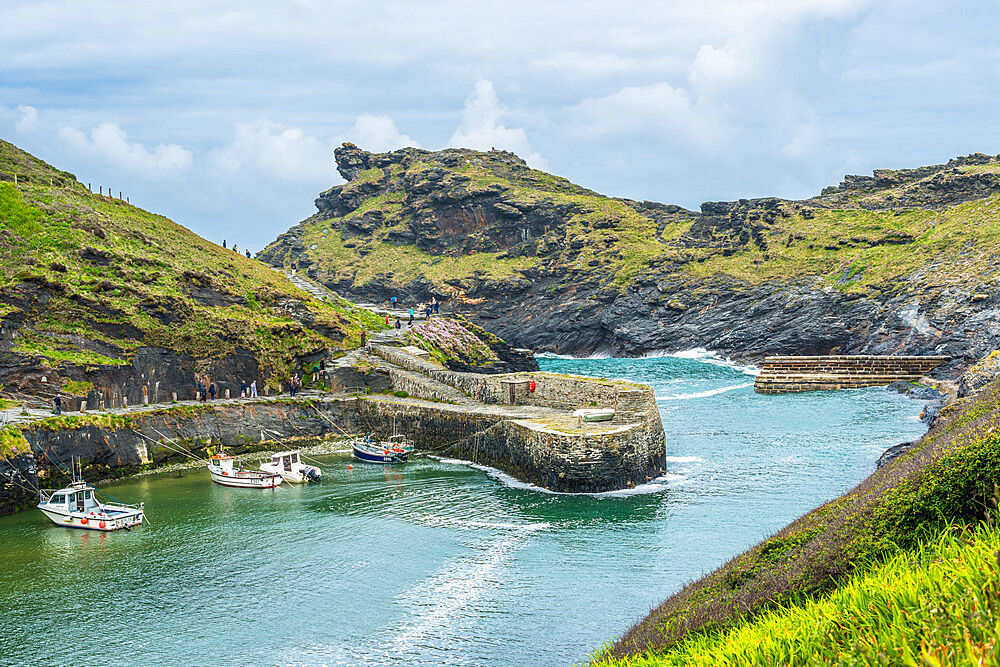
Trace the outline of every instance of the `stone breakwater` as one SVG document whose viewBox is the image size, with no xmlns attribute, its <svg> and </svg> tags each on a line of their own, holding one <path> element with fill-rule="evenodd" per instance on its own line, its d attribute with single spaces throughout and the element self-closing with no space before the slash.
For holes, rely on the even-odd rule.
<svg viewBox="0 0 1000 667">
<path fill-rule="evenodd" d="M 311 395 L 296 399 L 263 399 L 114 410 L 99 414 L 79 414 L 33 421 L 18 427 L 29 443 L 0 462 L 0 514 L 32 507 L 36 500 L 31 488 L 56 486 L 66 481 L 57 462 L 80 461 L 87 479 L 117 478 L 207 455 L 222 446 L 230 453 L 241 454 L 287 447 L 296 443 L 372 432 L 381 437 L 400 431 L 414 440 L 418 451 L 442 453 L 493 466 L 519 479 L 557 491 L 592 492 L 616 490 L 642 483 L 659 473 L 665 457 L 665 439 L 651 388 L 636 384 L 539 373 L 486 376 L 476 389 L 480 396 L 492 398 L 491 403 L 470 400 L 449 403 L 384 395 Z M 592 404 L 617 408 L 614 422 L 589 425 L 572 417 L 567 407 Z M 523 374 L 533 377 L 537 391 L 529 392 Z M 506 401 L 513 385 L 516 404 Z"/>
<path fill-rule="evenodd" d="M 818 356 L 773 356 L 765 358 L 760 373 L 755 380 L 754 389 L 760 393 L 775 393 L 858 388 L 885 385 L 898 381 L 916 381 L 935 368 L 950 360 L 947 356 L 822 355 Z"/>
</svg>

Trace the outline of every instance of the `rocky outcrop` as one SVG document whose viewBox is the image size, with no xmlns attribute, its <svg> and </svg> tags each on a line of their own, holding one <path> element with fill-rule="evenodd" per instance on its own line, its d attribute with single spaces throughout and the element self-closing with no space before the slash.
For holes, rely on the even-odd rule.
<svg viewBox="0 0 1000 667">
<path fill-rule="evenodd" d="M 910 250 L 926 228 L 924 210 L 935 210 L 938 233 L 947 225 L 968 229 L 965 216 L 982 214 L 956 205 L 1000 193 L 1000 161 L 978 154 L 935 166 L 854 177 L 816 197 L 799 201 L 770 198 L 704 203 L 698 212 L 671 205 L 606 198 L 554 176 L 533 170 L 510 152 L 452 149 L 436 152 L 407 149 L 377 155 L 348 144 L 336 150 L 338 167 L 348 183 L 324 191 L 316 201 L 319 212 L 279 237 L 260 256 L 274 265 L 296 267 L 344 295 L 380 302 L 395 296 L 412 303 L 438 297 L 447 312 L 459 312 L 517 347 L 582 355 L 599 351 L 629 356 L 654 350 L 705 347 L 731 355 L 799 354 L 940 354 L 953 359 L 936 373 L 951 376 L 1000 344 L 1000 293 L 990 287 L 991 264 L 975 269 L 944 247 L 937 256 Z M 887 275 L 881 268 L 889 256 L 903 268 Z"/>
</svg>

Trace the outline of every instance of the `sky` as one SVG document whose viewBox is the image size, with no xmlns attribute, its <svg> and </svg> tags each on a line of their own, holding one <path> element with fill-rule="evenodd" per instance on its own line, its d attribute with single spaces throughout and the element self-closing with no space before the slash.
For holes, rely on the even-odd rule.
<svg viewBox="0 0 1000 667">
<path fill-rule="evenodd" d="M 90 184 L 123 192 L 138 206 L 164 214 L 215 242 L 227 241 L 255 251 L 313 212 L 316 194 L 342 181 L 333 164 L 332 149 L 346 140 L 377 153 L 410 145 L 431 150 L 454 146 L 515 151 L 529 163 L 607 195 L 698 207 L 701 202 L 760 196 L 809 197 L 848 174 L 940 163 L 971 152 L 1000 153 L 1000 4 L 991 2 L 875 0 L 523 1 L 218 1 L 5 0 L 0 6 L 0 136 Z"/>
</svg>

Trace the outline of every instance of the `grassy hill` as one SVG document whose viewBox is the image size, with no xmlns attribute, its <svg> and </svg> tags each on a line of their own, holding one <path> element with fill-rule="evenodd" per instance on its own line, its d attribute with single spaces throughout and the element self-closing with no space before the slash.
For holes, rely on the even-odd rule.
<svg viewBox="0 0 1000 667">
<path fill-rule="evenodd" d="M 211 243 L 172 221 L 113 198 L 92 193 L 70 174 L 58 170 L 6 142 L 0 141 L 0 340 L 5 360 L 0 366 L 0 381 L 8 392 L 88 394 L 96 387 L 150 382 L 150 377 L 133 378 L 127 374 L 139 351 L 151 348 L 167 351 L 159 359 L 236 384 L 240 374 L 254 373 L 254 378 L 277 386 L 305 358 L 332 354 L 359 345 L 362 327 L 379 328 L 380 320 L 347 304 L 320 303 L 268 266 Z M 175 384 L 187 376 L 182 394 L 189 393 L 193 380 L 190 373 L 173 374 Z M 155 365 L 140 374 L 156 373 Z"/>
<path fill-rule="evenodd" d="M 997 559 L 991 548 L 987 571 L 978 573 L 983 547 L 995 541 L 1000 479 L 1000 382 L 995 382 L 945 408 L 931 430 L 901 457 L 879 469 L 851 491 L 800 518 L 756 546 L 672 595 L 593 660 L 600 665 L 632 665 L 717 664 L 996 664 L 992 648 L 1000 635 L 1000 608 L 996 604 Z M 962 596 L 973 596 L 968 574 L 988 587 L 984 605 Z M 949 551 L 951 558 L 971 558 L 924 570 L 939 557 L 927 553 Z M 957 534 L 974 549 L 966 552 L 950 535 Z M 993 657 L 979 663 L 968 656 L 989 654 Z M 838 650 L 854 650 L 839 657 Z"/>
<path fill-rule="evenodd" d="M 340 291 L 379 300 L 397 294 L 417 301 L 435 295 L 451 307 L 491 321 L 493 330 L 513 343 L 557 350 L 561 340 L 551 333 L 553 319 L 576 321 L 577 331 L 567 333 L 563 351 L 587 351 L 602 345 L 626 353 L 687 344 L 737 351 L 768 344 L 768 336 L 754 330 L 727 337 L 719 322 L 695 316 L 741 297 L 730 310 L 745 309 L 780 290 L 787 290 L 780 309 L 796 309 L 805 301 L 823 299 L 844 312 L 868 298 L 880 306 L 900 297 L 918 298 L 935 330 L 1000 304 L 996 287 L 1000 272 L 1000 160 L 981 153 L 920 169 L 876 172 L 872 177 L 850 177 L 816 197 L 799 201 L 772 198 L 704 203 L 699 211 L 603 196 L 528 166 L 510 152 L 451 149 L 436 152 L 408 149 L 374 155 L 349 144 L 337 150 L 338 167 L 348 182 L 320 194 L 317 213 L 278 238 L 261 256 L 272 264 L 297 267 Z M 871 323 L 877 306 L 821 332 L 818 351 L 855 346 L 870 349 L 876 342 L 836 334 L 861 322 Z M 774 330 L 788 329 L 789 318 L 770 307 Z M 764 352 L 796 352 L 783 340 Z M 700 326 L 699 337 L 667 332 Z M 976 344 L 972 359 L 994 348 Z M 658 322 L 656 332 L 631 319 Z M 924 336 L 920 346 L 935 342 Z"/>
</svg>

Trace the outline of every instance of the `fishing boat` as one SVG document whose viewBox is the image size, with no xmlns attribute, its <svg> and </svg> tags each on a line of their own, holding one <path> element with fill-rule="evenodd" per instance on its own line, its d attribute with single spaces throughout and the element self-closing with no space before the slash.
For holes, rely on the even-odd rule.
<svg viewBox="0 0 1000 667">
<path fill-rule="evenodd" d="M 363 438 L 357 438 L 352 441 L 352 448 L 354 457 L 362 461 L 374 463 L 406 463 L 415 446 L 408 441 L 405 435 L 394 435 L 384 440 L 374 439 L 370 433 Z"/>
<path fill-rule="evenodd" d="M 235 457 L 219 453 L 210 457 L 207 467 L 213 481 L 224 486 L 247 488 L 273 488 L 279 486 L 284 478 L 279 474 L 254 471 L 236 467 L 235 462 Z"/>
<path fill-rule="evenodd" d="M 573 411 L 572 416 L 579 418 L 587 422 L 600 422 L 613 420 L 616 413 L 615 409 L 611 408 L 584 408 Z"/>
<path fill-rule="evenodd" d="M 286 481 L 290 483 L 298 483 L 317 482 L 321 480 L 322 472 L 318 467 L 302 463 L 299 451 L 287 451 L 274 454 L 269 462 L 261 463 L 260 470 L 264 472 L 278 474 Z"/>
<path fill-rule="evenodd" d="M 144 502 L 137 505 L 121 504 L 106 504 L 97 500 L 94 487 L 81 480 L 74 480 L 69 486 L 58 490 L 45 489 L 40 491 L 40 500 L 38 507 L 48 518 L 58 525 L 75 528 L 108 532 L 119 529 L 128 529 L 142 524 L 144 520 Z"/>
</svg>

